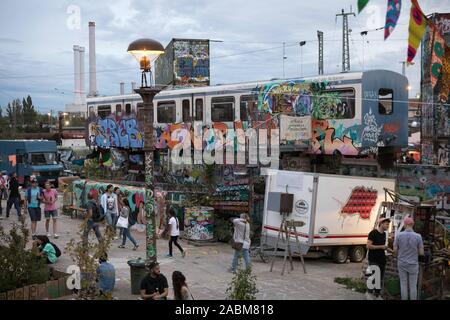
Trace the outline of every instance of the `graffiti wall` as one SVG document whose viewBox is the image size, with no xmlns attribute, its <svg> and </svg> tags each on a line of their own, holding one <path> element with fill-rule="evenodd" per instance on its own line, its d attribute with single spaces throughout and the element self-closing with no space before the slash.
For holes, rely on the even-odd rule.
<svg viewBox="0 0 450 320">
<path fill-rule="evenodd" d="M 143 148 L 144 142 L 143 128 L 138 123 L 135 116 L 120 117 L 113 115 L 105 118 L 98 118 L 90 120 L 88 127 L 89 146 L 105 148 Z"/>
<path fill-rule="evenodd" d="M 185 230 L 184 235 L 185 238 L 191 240 L 212 240 L 214 236 L 214 209 L 210 207 L 192 207 L 188 208 L 185 208 L 185 215 L 184 226 Z"/>
<path fill-rule="evenodd" d="M 196 84 L 209 85 L 210 70 L 209 61 L 209 41 L 193 40 L 178 40 L 173 43 L 174 57 L 174 70 L 175 84 L 180 85 L 194 83 Z"/>
<path fill-rule="evenodd" d="M 433 34 L 431 29 L 427 27 L 421 46 L 422 52 L 421 58 L 422 74 L 421 84 L 422 104 L 422 163 L 431 165 L 448 166 L 450 145 L 448 141 L 450 141 L 450 108 L 449 101 L 444 102 L 439 99 L 439 94 L 443 85 L 441 76 L 433 89 L 433 84 L 431 71 L 432 61 L 432 50 Z M 446 45 L 450 45 L 450 13 L 442 14 L 433 14 L 431 18 L 445 41 Z"/>
<path fill-rule="evenodd" d="M 312 120 L 312 128 L 313 132 L 312 137 L 311 152 L 315 154 L 332 154 L 336 151 L 339 151 L 342 155 L 355 156 L 359 154 L 358 145 L 360 148 L 359 134 L 360 126 L 355 125 L 346 129 L 342 123 L 337 125 L 335 121 L 319 120 Z"/>
</svg>

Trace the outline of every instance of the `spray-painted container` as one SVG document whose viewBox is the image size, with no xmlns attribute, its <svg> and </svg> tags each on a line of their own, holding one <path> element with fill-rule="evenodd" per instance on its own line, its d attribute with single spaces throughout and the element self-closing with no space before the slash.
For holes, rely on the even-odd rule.
<svg viewBox="0 0 450 320">
<path fill-rule="evenodd" d="M 184 229 L 184 238 L 188 240 L 202 241 L 213 240 L 214 236 L 214 209 L 211 207 L 197 206 L 195 207 L 191 207 L 185 208 Z"/>
</svg>

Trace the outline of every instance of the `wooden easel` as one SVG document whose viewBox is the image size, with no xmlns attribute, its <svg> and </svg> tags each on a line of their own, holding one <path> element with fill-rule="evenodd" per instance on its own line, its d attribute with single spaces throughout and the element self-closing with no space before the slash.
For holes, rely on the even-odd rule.
<svg viewBox="0 0 450 320">
<path fill-rule="evenodd" d="M 303 256 L 301 252 L 301 247 L 296 228 L 304 225 L 305 223 L 301 221 L 287 220 L 287 214 L 282 212 L 282 220 L 278 234 L 277 241 L 275 246 L 273 255 L 276 257 L 279 246 L 280 236 L 282 239 L 282 241 L 286 243 L 283 262 L 283 267 L 281 275 L 284 275 L 287 259 L 289 257 L 291 267 L 291 271 L 295 270 L 294 269 L 293 262 L 293 257 L 290 242 L 291 234 L 295 235 L 296 240 L 296 244 L 298 248 L 298 253 L 300 257 L 303 268 L 304 273 L 307 274 Z M 272 259 L 270 270 L 272 272 L 275 260 L 276 259 Z"/>
</svg>

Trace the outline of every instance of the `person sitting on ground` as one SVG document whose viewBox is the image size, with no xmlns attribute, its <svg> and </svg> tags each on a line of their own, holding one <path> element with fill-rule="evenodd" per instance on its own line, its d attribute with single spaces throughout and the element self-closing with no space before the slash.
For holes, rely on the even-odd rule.
<svg viewBox="0 0 450 320">
<path fill-rule="evenodd" d="M 44 235 L 38 235 L 34 237 L 35 241 L 33 243 L 33 247 L 36 248 L 36 246 L 39 250 L 38 256 L 46 259 L 46 263 L 48 264 L 52 264 L 56 263 L 57 259 L 57 251 L 55 247 L 50 241 L 48 237 Z"/>
<path fill-rule="evenodd" d="M 179 271 L 174 271 L 172 275 L 173 286 L 174 294 L 174 300 L 193 300 L 192 294 L 191 294 L 189 289 L 186 283 L 186 279 L 184 275 Z"/>
<path fill-rule="evenodd" d="M 112 264 L 107 261 L 108 257 L 106 253 L 98 259 L 100 264 L 96 271 L 97 271 L 97 278 L 98 280 L 97 287 L 102 295 L 107 294 L 112 292 L 115 286 L 115 275 L 116 273 L 115 268 Z"/>
<path fill-rule="evenodd" d="M 166 300 L 168 293 L 168 285 L 167 278 L 161 274 L 160 269 L 159 263 L 155 261 L 150 264 L 149 268 L 150 272 L 141 282 L 140 289 L 140 295 L 143 300 Z"/>
</svg>

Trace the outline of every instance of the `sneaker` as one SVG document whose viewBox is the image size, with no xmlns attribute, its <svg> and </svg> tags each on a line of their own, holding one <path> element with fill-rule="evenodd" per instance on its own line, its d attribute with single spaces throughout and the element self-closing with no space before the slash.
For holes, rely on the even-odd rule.
<svg viewBox="0 0 450 320">
<path fill-rule="evenodd" d="M 59 238 L 59 235 L 58 234 L 54 234 L 54 238 L 57 239 Z"/>
<path fill-rule="evenodd" d="M 124 249 L 126 247 L 123 245 L 119 245 L 118 248 Z"/>
<path fill-rule="evenodd" d="M 136 251 L 138 249 L 139 245 L 135 245 L 133 249 L 131 250 Z"/>
<path fill-rule="evenodd" d="M 171 258 L 173 258 L 173 256 L 169 254 L 166 254 L 166 257 Z"/>
<path fill-rule="evenodd" d="M 228 272 L 235 274 L 236 272 L 234 269 L 230 267 L 230 268 L 227 269 Z"/>
</svg>

